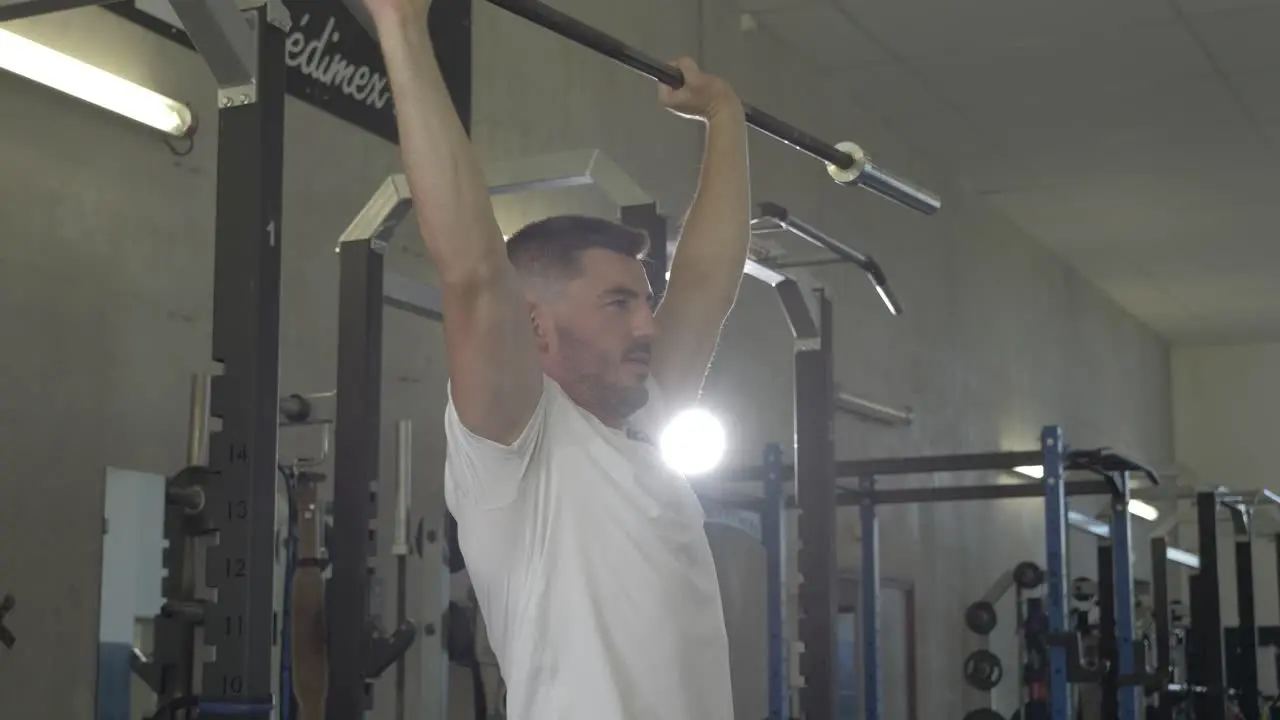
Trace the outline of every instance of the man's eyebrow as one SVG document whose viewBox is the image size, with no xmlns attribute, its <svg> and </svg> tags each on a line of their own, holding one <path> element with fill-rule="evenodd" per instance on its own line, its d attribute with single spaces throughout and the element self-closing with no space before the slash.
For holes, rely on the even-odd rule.
<svg viewBox="0 0 1280 720">
<path fill-rule="evenodd" d="M 617 285 L 606 289 L 599 294 L 603 298 L 611 297 L 616 298 L 638 298 L 642 295 L 632 288 L 621 285 Z M 652 293 L 648 293 L 644 296 L 649 299 L 653 297 Z"/>
</svg>

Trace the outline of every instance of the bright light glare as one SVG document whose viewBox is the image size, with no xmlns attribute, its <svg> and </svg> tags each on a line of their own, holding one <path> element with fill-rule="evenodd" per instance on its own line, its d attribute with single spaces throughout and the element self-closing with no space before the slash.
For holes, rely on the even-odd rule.
<svg viewBox="0 0 1280 720">
<path fill-rule="evenodd" d="M 1153 522 L 1157 520 L 1160 514 L 1157 508 L 1143 501 L 1136 499 L 1130 499 L 1127 505 L 1128 512 L 1133 515 L 1149 522 Z"/>
<path fill-rule="evenodd" d="M 661 433 L 659 446 L 663 459 L 671 468 L 685 475 L 695 475 L 705 473 L 715 468 L 722 460 L 726 444 L 725 431 L 720 421 L 708 411 L 698 408 L 683 411 L 675 416 Z"/>
<path fill-rule="evenodd" d="M 176 137 L 185 136 L 192 124 L 192 114 L 187 106 L 91 65 L 65 55 L 8 31 L 0 29 L 0 67 L 12 72 Z"/>
<path fill-rule="evenodd" d="M 1127 505 L 1127 509 L 1130 514 L 1149 522 L 1154 522 L 1159 518 L 1160 514 L 1158 509 L 1142 500 L 1130 499 Z M 1021 466 L 1013 468 L 1015 472 L 1034 479 L 1043 479 L 1043 466 Z"/>
</svg>

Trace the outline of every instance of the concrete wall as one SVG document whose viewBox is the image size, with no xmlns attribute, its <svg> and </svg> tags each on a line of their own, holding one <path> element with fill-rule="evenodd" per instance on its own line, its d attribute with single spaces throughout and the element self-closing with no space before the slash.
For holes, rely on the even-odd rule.
<svg viewBox="0 0 1280 720">
<path fill-rule="evenodd" d="M 1277 488 L 1279 484 L 1266 451 L 1273 441 L 1271 434 L 1280 416 L 1280 343 L 1195 347 L 1177 347 L 1172 353 L 1173 398 L 1175 410 L 1174 427 L 1178 462 L 1204 481 L 1239 488 Z"/>
<path fill-rule="evenodd" d="M 20 599 L 8 622 L 20 635 L 16 649 L 0 653 L 0 691 L 7 718 L 88 718 L 93 708 L 102 469 L 106 465 L 166 473 L 182 466 L 188 373 L 206 368 L 209 341 L 216 129 L 211 78 L 196 57 L 94 9 L 14 25 L 165 93 L 192 100 L 205 121 L 193 154 L 176 158 L 152 135 L 98 110 L 8 76 L 0 76 L 0 144 L 1 318 L 9 365 L 1 380 L 6 471 L 0 505 L 0 582 Z M 750 101 L 832 141 L 854 136 L 889 167 L 942 193 L 944 212 L 929 219 L 829 181 L 821 165 L 757 134 L 751 143 L 755 199 L 776 201 L 882 262 L 907 308 L 903 318 L 887 317 L 862 276 L 843 268 L 816 272 L 836 300 L 838 381 L 856 393 L 917 410 L 917 423 L 904 431 L 839 421 L 839 457 L 1034 448 L 1040 425 L 1059 422 L 1074 446 L 1109 445 L 1159 463 L 1172 455 L 1166 346 L 1002 216 L 892 134 L 893 118 L 876 118 L 836 92 L 838 81 L 802 64 L 764 34 L 741 35 L 730 0 L 626 2 L 570 0 L 556 5 L 663 58 L 689 53 L 735 82 Z M 653 84 L 481 3 L 476 9 L 474 137 L 487 161 L 601 147 L 678 219 L 696 182 L 700 129 L 657 108 Z M 282 390 L 308 392 L 333 387 L 336 284 L 333 239 L 387 172 L 397 167 L 393 149 L 299 103 L 289 106 L 285 204 Z M 960 661 L 972 644 L 961 623 L 962 610 L 1002 569 L 1041 553 L 1040 510 L 1035 502 L 887 508 L 882 535 L 884 574 L 915 584 L 921 717 L 955 713 L 959 704 L 981 702 L 961 681 Z M 708 380 L 707 400 L 729 423 L 731 462 L 757 462 L 762 444 L 791 438 L 791 360 L 786 326 L 773 292 L 747 281 Z M 411 416 L 421 430 L 414 454 L 428 486 L 441 464 L 439 420 L 444 376 L 438 329 L 388 315 L 386 381 L 387 466 L 394 419 Z M 731 626 L 740 718 L 763 717 L 762 601 L 763 562 L 736 538 L 715 537 L 726 593 L 734 592 Z M 565 209 L 611 212 L 594 191 L 514 197 L 498 206 L 504 226 Z M 398 271 L 430 280 L 430 269 L 407 227 L 389 261 Z M 857 563 L 856 533 L 842 527 L 841 563 L 851 572 Z M 884 643 L 901 645 L 902 633 L 886 622 Z M 1089 572 L 1090 553 L 1078 552 L 1076 575 Z M 284 436 L 281 452 L 295 454 L 302 439 Z M 915 482 L 953 483 L 962 478 L 944 476 Z"/>
</svg>

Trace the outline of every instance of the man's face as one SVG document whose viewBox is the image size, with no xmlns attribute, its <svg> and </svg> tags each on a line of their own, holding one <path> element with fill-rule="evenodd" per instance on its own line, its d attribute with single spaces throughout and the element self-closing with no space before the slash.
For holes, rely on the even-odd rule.
<svg viewBox="0 0 1280 720">
<path fill-rule="evenodd" d="M 651 307 L 652 294 L 643 265 L 639 260 L 606 250 L 593 248 L 583 252 L 579 259 L 581 273 L 557 291 L 554 297 L 538 310 L 541 315 L 544 370 L 564 388 L 576 402 L 599 416 L 606 423 L 619 423 L 646 404 L 649 396 L 644 384 L 649 375 L 652 345 L 657 331 Z"/>
</svg>

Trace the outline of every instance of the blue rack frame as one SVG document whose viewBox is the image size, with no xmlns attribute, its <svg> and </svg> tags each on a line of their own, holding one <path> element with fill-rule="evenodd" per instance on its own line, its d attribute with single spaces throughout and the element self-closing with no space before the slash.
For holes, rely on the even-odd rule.
<svg viewBox="0 0 1280 720">
<path fill-rule="evenodd" d="M 1131 473 L 1141 473 L 1156 485 L 1160 480 L 1149 468 L 1106 450 L 1069 450 L 1059 426 L 1043 427 L 1038 450 L 844 461 L 834 462 L 836 478 L 857 479 L 855 487 L 837 485 L 836 506 L 858 505 L 862 533 L 860 607 L 862 657 L 861 692 L 865 720 L 881 720 L 883 714 L 879 649 L 880 611 L 880 573 L 877 506 L 882 505 L 1024 498 L 1042 498 L 1045 515 L 1047 606 L 1051 633 L 1069 633 L 1067 592 L 1069 586 L 1067 560 L 1068 497 L 1079 495 L 1109 495 L 1114 508 L 1110 537 L 1116 590 L 1114 600 L 1121 676 L 1135 673 L 1132 543 L 1127 510 Z M 727 482 L 764 481 L 766 498 L 763 508 L 758 498 L 741 504 L 767 516 L 776 512 L 776 519 L 762 519 L 767 529 L 762 540 L 769 552 L 770 719 L 785 720 L 787 707 L 786 651 L 783 640 L 783 551 L 780 520 L 782 509 L 799 503 L 783 494 L 782 483 L 796 478 L 796 466 L 781 464 L 781 448 L 770 444 L 763 465 L 723 473 L 718 478 Z M 933 488 L 883 488 L 882 476 L 960 472 L 1011 471 L 1030 465 L 1044 468 L 1040 482 L 949 486 Z M 1049 700 L 1052 720 L 1072 719 L 1067 648 L 1057 644 L 1050 649 Z M 1119 700 L 1119 720 L 1138 720 L 1138 689 L 1126 688 Z M 1067 480 L 1066 474 L 1070 472 L 1091 472 L 1092 478 Z"/>
<path fill-rule="evenodd" d="M 863 655 L 862 692 L 865 720 L 882 720 L 882 707 L 879 647 L 880 579 L 877 505 L 885 504 L 1044 497 L 1047 604 L 1050 633 L 1069 633 L 1067 592 L 1069 587 L 1067 558 L 1068 496 L 1110 494 L 1115 509 L 1111 527 L 1111 550 L 1115 572 L 1115 612 L 1121 676 L 1134 673 L 1134 621 L 1131 537 L 1127 508 L 1130 472 L 1143 472 L 1156 484 L 1159 478 L 1147 468 L 1115 454 L 1102 451 L 1068 452 L 1060 426 L 1046 426 L 1041 430 L 1039 451 L 837 462 L 838 477 L 858 477 L 857 490 L 841 493 L 840 504 L 856 503 L 859 507 L 862 536 L 861 614 Z M 944 472 L 1009 470 L 1039 464 L 1042 468 L 1041 482 L 1018 485 L 979 485 L 893 490 L 879 490 L 876 476 Z M 1049 701 L 1052 720 L 1069 720 L 1072 716 L 1067 649 L 1057 644 L 1049 650 Z M 1138 720 L 1138 687 L 1124 687 L 1119 694 L 1119 720 Z M 1068 470 L 1092 471 L 1102 477 L 1098 480 L 1066 481 Z"/>
</svg>

